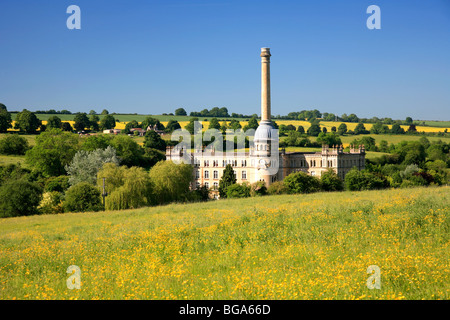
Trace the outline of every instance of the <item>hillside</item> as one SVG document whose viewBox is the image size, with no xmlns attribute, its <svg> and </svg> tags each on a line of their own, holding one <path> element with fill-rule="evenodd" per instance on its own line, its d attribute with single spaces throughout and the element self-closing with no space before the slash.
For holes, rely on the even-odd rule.
<svg viewBox="0 0 450 320">
<path fill-rule="evenodd" d="M 272 299 L 449 299 L 449 223 L 450 187 L 358 192 L 326 193 L 303 195 L 271 196 L 234 200 L 224 200 L 194 204 L 180 204 L 116 212 L 79 213 L 0 219 L 0 298 L 5 299 Z M 67 269 L 72 264 L 81 268 L 81 290 L 70 290 L 66 288 Z M 371 264 L 381 268 L 381 289 L 368 290 L 366 283 L 369 276 L 366 271 Z"/>
</svg>

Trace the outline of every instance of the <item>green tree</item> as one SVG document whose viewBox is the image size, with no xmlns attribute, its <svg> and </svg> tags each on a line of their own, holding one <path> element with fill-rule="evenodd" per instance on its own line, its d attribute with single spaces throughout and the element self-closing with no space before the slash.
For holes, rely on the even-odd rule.
<svg viewBox="0 0 450 320">
<path fill-rule="evenodd" d="M 31 149 L 26 152 L 26 161 L 32 166 L 39 170 L 46 176 L 57 176 L 66 174 L 64 167 L 70 162 L 79 148 L 79 144 L 80 138 L 75 134 L 61 131 L 60 129 L 51 129 L 40 134 L 36 139 L 36 145 Z"/>
<path fill-rule="evenodd" d="M 113 115 L 107 114 L 109 115 L 105 115 L 101 120 L 99 125 L 101 130 L 112 129 L 114 129 L 116 125 L 116 120 Z"/>
<path fill-rule="evenodd" d="M 317 137 L 321 132 L 320 125 L 319 123 L 314 121 L 311 125 L 307 130 L 307 134 L 311 136 L 315 136 Z"/>
<path fill-rule="evenodd" d="M 258 121 L 256 117 L 253 117 L 249 119 L 248 123 L 244 126 L 243 130 L 244 132 L 250 129 L 252 129 L 256 130 L 258 127 L 259 126 Z"/>
<path fill-rule="evenodd" d="M 385 188 L 389 186 L 387 179 L 383 176 L 375 173 L 370 172 L 366 169 L 362 170 L 358 170 L 355 166 L 346 174 L 345 179 L 345 183 L 346 189 L 351 191 L 368 190 L 381 189 Z"/>
<path fill-rule="evenodd" d="M 100 119 L 98 115 L 94 114 L 91 114 L 89 118 L 90 126 L 91 130 L 95 131 L 99 131 L 100 127 L 99 128 L 99 123 Z"/>
<path fill-rule="evenodd" d="M 306 133 L 305 132 L 305 130 L 303 126 L 299 125 L 297 129 L 297 133 L 298 132 L 302 134 Z"/>
<path fill-rule="evenodd" d="M 237 130 L 242 128 L 242 127 L 239 121 L 235 119 L 232 119 L 229 124 L 229 128 L 233 130 Z"/>
<path fill-rule="evenodd" d="M 103 109 L 101 113 L 101 115 L 108 115 L 109 113 L 110 112 L 106 109 Z"/>
<path fill-rule="evenodd" d="M 357 134 L 364 134 L 369 133 L 366 129 L 363 123 L 361 122 L 359 122 L 356 126 L 354 130 L 354 133 Z"/>
<path fill-rule="evenodd" d="M 236 183 L 237 180 L 233 169 L 231 165 L 227 164 L 223 172 L 223 174 L 219 182 L 219 194 L 221 198 L 226 198 L 227 196 L 227 188 L 232 185 Z"/>
<path fill-rule="evenodd" d="M 250 184 L 246 183 L 241 183 L 243 184 L 234 183 L 236 184 L 229 185 L 226 189 L 226 198 L 241 198 L 250 197 L 251 195 L 251 188 Z"/>
<path fill-rule="evenodd" d="M 149 173 L 154 187 L 154 193 L 158 203 L 166 203 L 174 201 L 186 201 L 189 197 L 189 191 L 190 185 L 193 179 L 193 170 L 192 166 L 184 163 L 176 164 L 171 161 L 161 161 L 151 168 Z"/>
<path fill-rule="evenodd" d="M 335 145 L 341 145 L 342 143 L 340 137 L 336 134 L 332 132 L 328 133 L 326 133 L 320 132 L 317 139 L 317 143 L 324 145 L 332 146 Z"/>
<path fill-rule="evenodd" d="M 191 135 L 195 134 L 195 122 L 200 120 L 196 117 L 192 117 L 189 122 L 185 127 L 185 128 Z M 203 128 L 203 125 L 201 125 L 201 128 Z"/>
<path fill-rule="evenodd" d="M 220 124 L 218 120 L 216 119 L 218 118 L 212 118 L 209 123 L 209 125 L 208 129 L 213 129 L 220 130 Z"/>
<path fill-rule="evenodd" d="M 62 123 L 61 119 L 57 116 L 52 116 L 48 118 L 47 123 L 47 128 L 54 129 L 61 129 L 62 125 Z"/>
<path fill-rule="evenodd" d="M 288 188 L 289 192 L 294 194 L 297 193 L 309 193 L 316 192 L 320 190 L 320 183 L 319 179 L 304 172 L 296 172 L 288 175 L 284 180 L 284 185 Z"/>
<path fill-rule="evenodd" d="M 18 180 L 10 180 L 4 183 L 0 188 L 0 217 L 10 217 L 23 216 L 37 214 L 38 212 L 37 208 L 42 198 L 42 188 L 36 183 L 30 182 L 23 179 Z"/>
<path fill-rule="evenodd" d="M 250 195 L 253 197 L 256 196 L 262 196 L 267 194 L 267 189 L 266 185 L 264 181 L 258 181 L 252 184 L 251 185 Z"/>
<path fill-rule="evenodd" d="M 1 105 L 5 107 L 0 108 L 0 133 L 4 133 L 7 132 L 8 129 L 12 128 L 12 121 L 11 114 L 6 110 L 6 106 L 3 105 Z"/>
<path fill-rule="evenodd" d="M 396 124 L 393 124 L 391 129 L 390 132 L 390 133 L 395 134 L 404 134 L 405 132 L 405 131 L 398 123 L 394 123 Z"/>
<path fill-rule="evenodd" d="M 346 124 L 345 123 L 341 123 L 338 128 L 337 130 L 338 134 L 342 136 L 343 135 L 347 133 L 348 129 Z"/>
<path fill-rule="evenodd" d="M 284 181 L 275 181 L 277 182 L 273 182 L 269 187 L 267 191 L 269 193 L 267 194 L 274 195 L 286 194 L 290 191 L 289 190 L 284 183 Z"/>
<path fill-rule="evenodd" d="M 74 117 L 74 127 L 76 131 L 82 131 L 86 129 L 84 128 L 89 128 L 90 126 L 90 122 L 88 117 L 86 113 L 77 113 Z"/>
<path fill-rule="evenodd" d="M 406 125 L 410 125 L 413 124 L 413 119 L 412 118 L 408 116 L 407 118 L 406 116 L 405 123 Z"/>
<path fill-rule="evenodd" d="M 321 189 L 325 191 L 340 191 L 344 189 L 344 185 L 343 182 L 332 168 L 329 168 L 327 171 L 322 173 L 320 180 Z"/>
<path fill-rule="evenodd" d="M 153 187 L 150 176 L 143 168 L 135 167 L 128 168 L 124 167 L 119 167 L 111 163 L 106 163 L 102 170 L 98 172 L 97 187 L 103 187 L 103 178 L 105 178 L 106 189 L 108 193 L 105 202 L 105 209 L 110 210 L 120 210 L 137 208 L 154 204 L 153 195 Z"/>
<path fill-rule="evenodd" d="M 181 127 L 178 121 L 174 120 L 169 120 L 169 122 L 167 123 L 165 131 L 168 133 L 171 133 L 176 130 L 181 129 Z"/>
<path fill-rule="evenodd" d="M 159 134 L 154 131 L 150 130 L 152 131 L 147 131 L 145 134 L 144 143 L 144 147 L 147 148 L 151 148 L 156 149 L 161 151 L 165 151 L 166 149 L 166 144 L 165 140 L 163 140 Z"/>
<path fill-rule="evenodd" d="M 62 129 L 64 131 L 68 132 L 72 132 L 73 130 L 73 128 L 69 122 L 62 122 L 61 130 Z"/>
<path fill-rule="evenodd" d="M 18 129 L 22 132 L 31 133 L 29 134 L 35 133 L 42 123 L 41 122 L 36 116 L 33 112 L 31 112 L 26 109 L 22 110 L 24 111 L 18 113 L 16 116 L 14 128 Z"/>
<path fill-rule="evenodd" d="M 139 166 L 141 162 L 144 152 L 143 148 L 136 142 L 133 138 L 126 135 L 115 135 L 111 140 L 110 145 L 115 149 L 120 160 L 121 164 L 125 165 L 129 167 L 134 166 Z"/>
<path fill-rule="evenodd" d="M 185 109 L 183 108 L 179 108 L 175 110 L 175 116 L 187 116 L 187 113 Z"/>
<path fill-rule="evenodd" d="M 65 201 L 63 202 L 64 212 L 76 212 L 99 211 L 103 209 L 100 189 L 86 182 L 82 182 L 73 186 L 68 189 L 65 195 Z"/>
<path fill-rule="evenodd" d="M 3 139 L 0 140 L 0 154 L 13 155 L 24 155 L 26 151 L 30 148 L 28 142 L 25 138 L 20 136 L 17 134 L 6 135 Z"/>
</svg>

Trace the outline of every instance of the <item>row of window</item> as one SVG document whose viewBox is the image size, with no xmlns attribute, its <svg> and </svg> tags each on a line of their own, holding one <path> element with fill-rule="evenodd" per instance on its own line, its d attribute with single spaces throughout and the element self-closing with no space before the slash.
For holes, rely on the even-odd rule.
<svg viewBox="0 0 450 320">
<path fill-rule="evenodd" d="M 204 174 L 203 178 L 205 179 L 209 179 L 210 178 L 210 174 L 209 170 L 204 170 Z M 219 172 L 218 170 L 214 170 L 213 173 L 213 179 L 219 179 Z M 246 171 L 241 171 L 241 179 L 243 180 L 247 179 L 247 175 Z M 196 174 L 195 177 L 196 179 L 200 179 L 200 170 L 196 170 Z M 237 173 L 234 169 L 234 173 L 237 178 Z"/>
<path fill-rule="evenodd" d="M 213 167 L 219 167 L 219 160 L 211 160 L 213 161 L 207 160 L 203 160 L 203 166 L 205 167 L 209 167 L 211 162 L 212 166 Z M 238 160 L 234 160 L 228 159 L 230 160 L 222 160 L 222 167 L 226 167 L 227 164 L 229 164 L 234 167 L 237 167 L 238 165 Z M 246 167 L 247 165 L 247 160 L 241 160 L 240 163 L 241 167 Z M 201 160 L 199 159 L 195 159 L 194 164 L 198 166 L 200 166 L 201 162 Z"/>
<path fill-rule="evenodd" d="M 323 167 L 323 163 L 322 160 L 310 160 L 309 162 L 306 160 L 299 160 L 291 159 L 290 162 L 290 166 L 295 168 L 297 163 L 300 167 Z M 339 166 L 340 167 L 346 167 L 355 166 L 359 163 L 360 167 L 362 164 L 362 160 L 352 159 L 348 159 L 346 160 L 338 160 Z M 335 167 L 336 165 L 336 160 L 327 160 L 326 163 L 326 167 Z"/>
</svg>

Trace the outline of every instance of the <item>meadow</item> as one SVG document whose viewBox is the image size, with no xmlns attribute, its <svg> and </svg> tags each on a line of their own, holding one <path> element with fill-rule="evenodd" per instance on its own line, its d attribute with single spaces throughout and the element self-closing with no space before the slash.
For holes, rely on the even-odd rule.
<svg viewBox="0 0 450 320">
<path fill-rule="evenodd" d="M 72 213 L 0 219 L 0 299 L 449 299 L 450 292 L 449 237 L 450 187 L 444 187 L 372 191 L 270 196 L 255 198 L 222 200 L 203 203 L 179 204 L 122 211 L 87 213 Z M 81 269 L 81 289 L 68 290 L 66 281 L 69 276 L 66 271 L 73 264 Z M 370 265 L 379 266 L 381 273 L 381 289 L 368 289 L 366 282 L 370 275 L 366 272 Z"/>
</svg>

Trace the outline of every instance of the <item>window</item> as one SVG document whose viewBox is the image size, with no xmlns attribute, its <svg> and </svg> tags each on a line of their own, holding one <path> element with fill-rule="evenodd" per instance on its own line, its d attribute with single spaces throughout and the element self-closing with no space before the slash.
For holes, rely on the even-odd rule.
<svg viewBox="0 0 450 320">
<path fill-rule="evenodd" d="M 213 184 L 213 188 L 214 190 L 218 190 L 218 182 L 214 182 Z"/>
<path fill-rule="evenodd" d="M 205 182 L 204 185 L 208 190 L 209 188 L 209 183 L 207 182 Z"/>
<path fill-rule="evenodd" d="M 246 171 L 242 171 L 242 179 L 245 180 L 247 179 L 247 176 Z"/>
<path fill-rule="evenodd" d="M 315 176 L 316 175 L 315 171 L 311 171 L 311 176 Z"/>
<path fill-rule="evenodd" d="M 246 160 L 242 160 L 241 162 L 241 166 L 244 167 L 248 166 L 247 165 L 247 161 Z"/>
<path fill-rule="evenodd" d="M 200 178 L 200 171 L 198 170 L 196 170 L 196 173 L 195 178 L 198 179 Z"/>
<path fill-rule="evenodd" d="M 218 179 L 218 171 L 216 170 L 214 170 L 213 174 L 213 178 L 216 179 Z"/>
<path fill-rule="evenodd" d="M 210 171 L 206 170 L 204 172 L 204 177 L 205 179 L 209 179 L 209 172 Z"/>
<path fill-rule="evenodd" d="M 196 182 L 196 189 L 200 189 L 200 182 Z"/>
</svg>

